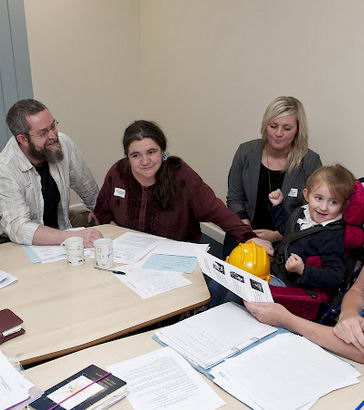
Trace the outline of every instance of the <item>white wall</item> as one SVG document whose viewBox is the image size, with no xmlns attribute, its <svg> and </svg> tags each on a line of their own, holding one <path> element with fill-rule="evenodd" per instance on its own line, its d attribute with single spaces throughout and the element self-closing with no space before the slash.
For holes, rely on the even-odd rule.
<svg viewBox="0 0 364 410">
<path fill-rule="evenodd" d="M 83 151 L 97 179 L 101 183 L 107 169 L 121 154 L 121 132 L 129 122 L 142 117 L 158 121 L 169 137 L 171 152 L 182 157 L 200 173 L 221 198 L 225 198 L 228 172 L 233 155 L 239 143 L 259 136 L 260 121 L 267 104 L 278 95 L 292 95 L 300 99 L 306 107 L 311 133 L 309 146 L 320 153 L 325 163 L 339 161 L 350 168 L 357 176 L 364 175 L 362 164 L 364 125 L 362 119 L 364 87 L 363 75 L 364 71 L 364 0 L 122 0 L 25 0 L 33 83 L 35 96 L 46 103 L 63 126 L 62 130 L 73 136 Z"/>
<path fill-rule="evenodd" d="M 141 0 L 142 65 L 146 87 L 147 116 L 158 120 L 169 136 L 173 152 L 181 156 L 193 166 L 215 190 L 221 198 L 225 198 L 228 172 L 233 155 L 239 143 L 259 136 L 261 118 L 268 103 L 278 95 L 292 95 L 300 99 L 306 107 L 311 132 L 310 147 L 319 152 L 324 163 L 340 161 L 358 176 L 364 175 L 362 142 L 364 134 L 364 124 L 362 120 L 364 88 L 364 2 L 360 0 L 337 1 L 333 0 L 155 0 Z"/>
<path fill-rule="evenodd" d="M 141 108 L 140 61 L 140 39 L 139 2 L 132 0 L 25 0 L 26 17 L 34 95 L 38 99 L 46 104 L 60 123 L 60 130 L 68 134 L 77 142 L 98 182 L 102 183 L 108 168 L 122 156 L 122 132 L 126 126 L 138 116 Z"/>
</svg>

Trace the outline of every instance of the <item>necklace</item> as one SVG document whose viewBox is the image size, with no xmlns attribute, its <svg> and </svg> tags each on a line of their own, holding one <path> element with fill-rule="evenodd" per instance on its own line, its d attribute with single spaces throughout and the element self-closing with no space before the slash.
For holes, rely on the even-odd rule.
<svg viewBox="0 0 364 410">
<path fill-rule="evenodd" d="M 285 173 L 284 171 L 284 167 L 283 165 L 283 170 L 281 169 L 276 169 L 279 164 L 273 165 L 273 169 L 271 169 L 271 165 L 272 165 L 267 151 L 265 151 L 266 159 L 266 165 L 268 177 L 268 183 L 269 193 L 276 189 L 281 188 L 283 182 L 283 178 Z"/>
<path fill-rule="evenodd" d="M 269 161 L 269 157 L 267 151 L 266 153 L 266 159 L 267 165 L 268 177 L 269 193 L 271 193 L 272 192 L 271 179 L 270 166 Z"/>
</svg>

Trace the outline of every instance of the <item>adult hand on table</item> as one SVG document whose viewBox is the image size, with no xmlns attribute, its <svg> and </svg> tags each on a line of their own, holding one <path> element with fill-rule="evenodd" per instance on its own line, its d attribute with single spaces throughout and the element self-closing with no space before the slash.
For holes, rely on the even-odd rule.
<svg viewBox="0 0 364 410">
<path fill-rule="evenodd" d="M 86 228 L 88 229 L 84 229 L 77 231 L 75 231 L 73 236 L 78 236 L 83 238 L 84 242 L 84 246 L 85 248 L 89 248 L 94 247 L 93 242 L 97 239 L 99 239 L 103 237 L 102 233 L 99 231 L 93 228 Z"/>
<path fill-rule="evenodd" d="M 340 316 L 339 321 L 333 329 L 335 335 L 349 344 L 352 344 L 364 353 L 364 318 L 359 315 L 357 311 L 344 311 Z"/>
</svg>

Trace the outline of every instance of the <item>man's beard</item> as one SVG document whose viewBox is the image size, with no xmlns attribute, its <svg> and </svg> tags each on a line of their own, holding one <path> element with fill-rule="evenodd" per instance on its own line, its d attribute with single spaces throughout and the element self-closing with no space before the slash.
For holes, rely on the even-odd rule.
<svg viewBox="0 0 364 410">
<path fill-rule="evenodd" d="M 49 163 L 55 163 L 59 162 L 63 160 L 64 156 L 61 145 L 60 145 L 59 141 L 52 143 L 52 146 L 57 145 L 56 147 L 52 147 L 52 149 L 48 149 L 46 144 L 43 149 L 37 149 L 30 139 L 28 142 L 29 149 L 29 153 L 31 157 L 38 161 L 42 161 L 42 162 L 46 161 Z"/>
</svg>

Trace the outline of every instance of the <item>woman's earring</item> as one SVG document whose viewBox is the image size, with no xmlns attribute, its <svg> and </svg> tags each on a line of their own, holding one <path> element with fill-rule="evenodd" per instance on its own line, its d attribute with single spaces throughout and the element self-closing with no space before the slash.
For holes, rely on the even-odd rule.
<svg viewBox="0 0 364 410">
<path fill-rule="evenodd" d="M 167 160 L 169 156 L 169 153 L 165 151 L 164 151 L 162 155 L 162 157 L 163 161 Z"/>
</svg>

